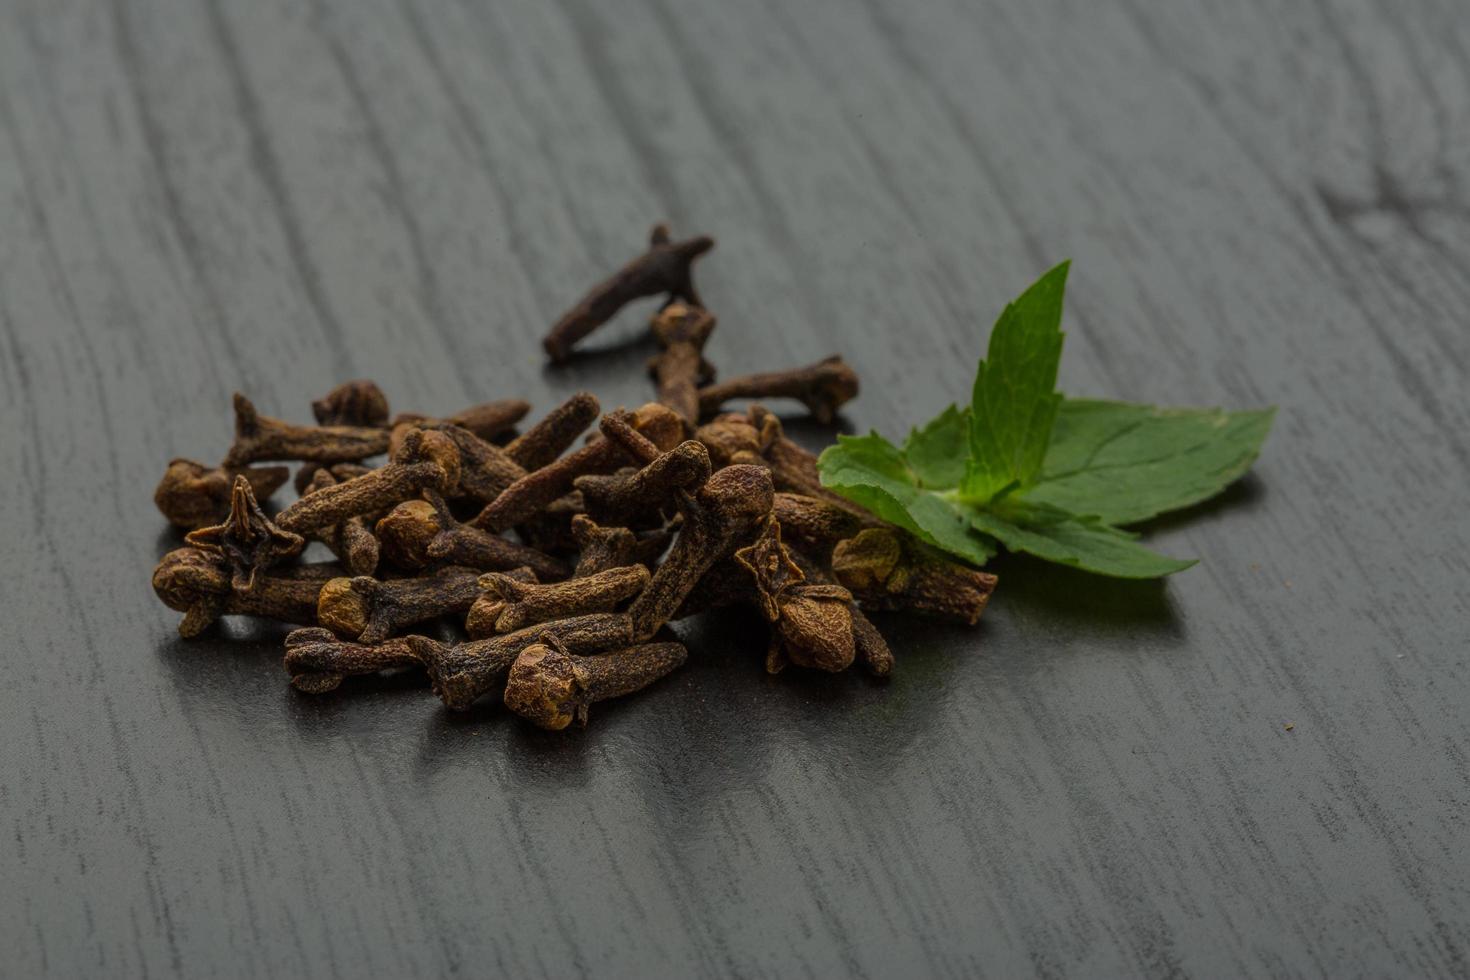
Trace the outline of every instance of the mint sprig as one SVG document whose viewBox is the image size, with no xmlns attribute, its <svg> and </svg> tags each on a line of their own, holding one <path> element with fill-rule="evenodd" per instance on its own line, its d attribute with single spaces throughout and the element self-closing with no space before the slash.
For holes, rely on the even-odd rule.
<svg viewBox="0 0 1470 980">
<path fill-rule="evenodd" d="M 1152 552 L 1123 527 L 1212 498 L 1249 469 L 1270 429 L 1275 408 L 1233 412 L 1218 409 L 1162 408 L 1145 404 L 1064 398 L 1055 389 L 1063 338 L 1060 326 L 1068 264 L 1063 263 L 1047 273 L 1004 310 L 992 331 L 986 358 L 979 364 L 969 407 L 951 406 L 896 446 L 875 432 L 859 437 L 842 436 L 819 457 L 822 484 L 932 545 L 980 566 L 1001 546 L 1088 571 L 1123 578 L 1157 578 L 1195 564 Z"/>
</svg>

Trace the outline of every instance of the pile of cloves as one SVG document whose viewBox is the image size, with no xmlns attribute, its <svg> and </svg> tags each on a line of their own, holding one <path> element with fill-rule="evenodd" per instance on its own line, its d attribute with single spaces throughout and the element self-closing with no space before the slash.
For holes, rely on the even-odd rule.
<svg viewBox="0 0 1470 980">
<path fill-rule="evenodd" d="M 667 296 L 649 325 L 661 351 L 649 365 L 657 399 L 634 410 L 603 411 L 595 397 L 583 391 L 518 432 L 531 407 L 520 399 L 488 402 L 444 418 L 391 413 L 384 393 L 371 380 L 350 381 L 311 404 L 316 425 L 297 425 L 262 415 L 246 396 L 234 395 L 235 439 L 218 466 L 174 459 L 155 492 L 155 502 L 169 522 L 187 531 L 185 545 L 163 556 L 152 578 L 162 602 L 183 614 L 179 633 L 194 638 L 224 615 L 248 615 L 302 625 L 286 637 L 284 665 L 297 690 L 331 692 L 352 675 L 409 670 L 422 672 L 445 704 L 459 710 L 496 691 L 509 709 L 548 729 L 586 721 L 589 703 L 634 692 L 682 665 L 688 654 L 668 624 L 713 608 L 744 606 L 770 624 L 765 667 L 774 674 L 788 665 L 837 673 L 857 662 L 878 678 L 893 670 L 893 653 L 862 610 L 908 611 L 974 624 L 986 606 L 996 578 L 946 558 L 905 532 L 820 486 L 815 456 L 789 439 L 762 399 L 791 399 L 826 424 L 859 389 L 856 374 L 839 356 L 806 367 L 718 381 L 703 352 L 717 322 L 694 289 L 691 264 L 715 244 L 706 236 L 676 242 L 658 225 L 646 252 L 592 290 L 553 326 L 543 345 L 556 363 L 632 299 Z M 260 505 L 289 480 L 287 460 L 302 463 L 294 478 L 299 499 L 270 516 Z M 458 642 L 444 642 L 413 632 L 450 617 L 464 628 Z M 335 561 L 301 563 L 308 540 L 326 545 Z M 722 412 L 736 398 L 755 401 L 743 414 Z"/>
</svg>

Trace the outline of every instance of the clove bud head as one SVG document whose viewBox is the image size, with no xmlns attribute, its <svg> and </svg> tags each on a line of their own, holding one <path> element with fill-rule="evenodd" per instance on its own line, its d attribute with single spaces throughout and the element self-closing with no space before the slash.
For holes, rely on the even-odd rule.
<svg viewBox="0 0 1470 980">
<path fill-rule="evenodd" d="M 994 574 L 969 568 L 901 535 L 893 528 L 872 526 L 836 543 L 831 555 L 831 566 L 834 577 L 857 596 L 866 608 L 905 610 L 974 625 L 983 613 L 998 580 Z"/>
<path fill-rule="evenodd" d="M 764 465 L 764 455 L 772 444 L 781 437 L 782 431 L 779 421 L 775 415 L 762 415 L 758 424 L 752 418 L 752 414 L 726 413 L 697 428 L 696 438 L 707 447 L 713 466 L 718 469 L 731 464 L 751 464 Z"/>
<path fill-rule="evenodd" d="M 540 727 L 549 730 L 564 730 L 575 719 L 585 726 L 590 700 L 588 693 L 588 674 L 571 656 L 545 643 L 536 643 L 523 650 L 511 667 L 504 695 L 505 706 Z"/>
<path fill-rule="evenodd" d="M 256 499 L 265 500 L 289 479 L 289 469 L 283 466 L 249 467 L 233 470 L 207 467 L 193 460 L 175 458 L 168 466 L 154 493 L 155 504 L 168 521 L 178 527 L 193 529 L 217 523 L 228 513 L 235 476 L 244 476 L 249 482 Z"/>
<path fill-rule="evenodd" d="M 325 396 L 312 402 L 312 411 L 319 425 L 330 426 L 382 427 L 386 425 L 389 415 L 389 406 L 386 396 L 375 382 L 368 379 L 357 379 L 340 384 Z"/>
<path fill-rule="evenodd" d="M 712 474 L 698 495 L 700 500 L 710 502 L 712 512 L 718 514 L 724 524 L 744 525 L 753 524 L 768 515 L 773 505 L 774 493 L 769 472 L 761 466 L 735 464 L 719 470 Z"/>
<path fill-rule="evenodd" d="M 459 483 L 461 474 L 461 457 L 458 449 L 449 437 L 435 430 L 415 429 L 405 436 L 397 454 L 393 457 L 394 462 L 408 464 L 428 461 L 438 466 L 443 473 L 438 489 L 445 493 L 451 492 Z"/>
<path fill-rule="evenodd" d="M 351 578 L 343 577 L 329 580 L 322 587 L 318 597 L 318 620 L 340 635 L 359 637 L 367 627 L 373 609 L 371 591 L 376 582 L 369 577 Z"/>
<path fill-rule="evenodd" d="M 230 577 L 222 561 L 196 548 L 185 547 L 171 551 L 162 557 L 153 574 L 152 584 L 157 596 L 171 609 L 185 613 L 203 594 L 227 595 L 230 590 Z"/>
<path fill-rule="evenodd" d="M 429 545 L 444 528 L 437 510 L 428 500 L 414 499 L 399 504 L 375 525 L 383 555 L 390 563 L 401 569 L 416 570 L 424 567 L 430 562 Z"/>
<path fill-rule="evenodd" d="M 231 589 L 230 574 L 223 561 L 212 555 L 192 547 L 172 550 L 162 558 L 153 573 L 152 585 L 156 594 L 167 607 L 186 614 L 179 627 L 180 634 L 186 638 L 196 637 L 215 621 L 223 610 Z"/>
<path fill-rule="evenodd" d="M 633 414 L 632 427 L 655 445 L 659 451 L 667 451 L 672 449 L 684 440 L 684 423 L 681 417 L 671 409 L 661 404 L 651 402 L 639 407 Z"/>
<path fill-rule="evenodd" d="M 777 640 L 790 662 L 798 666 L 835 673 L 845 670 L 852 664 L 856 652 L 850 594 L 836 586 L 807 586 L 793 589 L 791 594 L 783 598 L 780 605 L 780 616 L 776 623 Z"/>
<path fill-rule="evenodd" d="M 660 346 L 666 348 L 672 345 L 686 343 L 702 349 L 716 324 L 716 318 L 704 308 L 676 301 L 666 305 L 650 319 L 650 328 Z"/>
</svg>

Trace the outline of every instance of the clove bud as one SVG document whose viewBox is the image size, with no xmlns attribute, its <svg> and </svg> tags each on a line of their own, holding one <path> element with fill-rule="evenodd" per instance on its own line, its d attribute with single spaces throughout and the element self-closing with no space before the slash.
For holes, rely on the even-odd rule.
<svg viewBox="0 0 1470 980">
<path fill-rule="evenodd" d="M 301 460 L 322 463 L 355 461 L 387 452 L 390 434 L 382 428 L 347 426 L 299 426 L 260 415 L 251 401 L 237 392 L 234 396 L 235 439 L 222 465 L 233 468 L 264 460 Z"/>
<path fill-rule="evenodd" d="M 539 727 L 550 730 L 563 730 L 574 720 L 585 727 L 591 703 L 629 694 L 641 689 L 671 672 L 687 660 L 687 649 L 678 642 L 647 643 L 599 656 L 573 656 L 555 633 L 521 651 L 510 669 L 504 699 L 507 707 Z"/>
<path fill-rule="evenodd" d="M 223 466 L 211 468 L 189 459 L 174 459 L 169 464 L 154 493 L 155 504 L 166 519 L 173 525 L 190 530 L 218 523 L 229 513 L 234 483 L 237 477 L 246 479 L 255 497 L 261 500 L 267 499 L 289 479 L 289 469 L 284 466 L 229 468 Z"/>
<path fill-rule="evenodd" d="M 321 628 L 304 628 L 293 631 L 286 636 L 284 665 L 291 678 L 292 686 L 306 693 L 325 693 L 337 688 L 346 676 L 378 673 L 391 670 L 421 666 L 408 637 L 388 639 L 373 646 L 342 640 L 330 630 Z"/>
<path fill-rule="evenodd" d="M 691 271 L 693 261 L 714 247 L 714 240 L 705 235 L 674 243 L 667 225 L 659 224 L 652 229 L 649 249 L 605 281 L 595 286 L 553 326 L 542 343 L 552 362 L 561 363 L 568 359 L 575 344 L 612 318 L 628 303 L 639 298 L 663 293 L 696 306 L 703 306 L 693 285 Z"/>
<path fill-rule="evenodd" d="M 321 588 L 316 615 L 320 622 L 342 636 L 358 639 L 364 644 L 375 644 L 407 626 L 450 613 L 465 613 L 479 595 L 478 575 L 474 570 L 451 567 L 421 578 L 381 581 L 365 576 L 332 579 Z"/>
<path fill-rule="evenodd" d="M 553 631 L 569 652 L 583 654 L 596 653 L 627 646 L 632 643 L 632 622 L 627 614 L 598 613 L 579 616 L 554 622 L 539 624 L 511 633 L 449 646 L 423 637 L 410 638 L 414 651 L 426 665 L 435 692 L 448 707 L 455 710 L 466 709 L 500 682 L 520 652 Z"/>
<path fill-rule="evenodd" d="M 496 633 L 508 633 L 538 623 L 589 613 L 610 612 L 621 602 L 638 594 L 647 584 L 651 577 L 647 568 L 640 564 L 603 571 L 583 578 L 574 578 L 555 584 L 526 583 L 507 575 L 492 572 L 479 578 L 480 588 L 500 599 L 501 611 L 495 625 Z"/>
<path fill-rule="evenodd" d="M 839 356 L 834 355 L 808 366 L 789 370 L 748 375 L 709 385 L 699 391 L 699 412 L 704 418 L 715 415 L 727 401 L 738 399 L 790 398 L 801 402 L 820 424 L 829 425 L 835 420 L 837 409 L 858 394 L 859 382 L 855 371 Z"/>
</svg>

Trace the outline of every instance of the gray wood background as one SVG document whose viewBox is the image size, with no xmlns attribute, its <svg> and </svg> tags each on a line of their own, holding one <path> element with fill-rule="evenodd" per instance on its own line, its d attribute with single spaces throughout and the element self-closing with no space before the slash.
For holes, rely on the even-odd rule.
<svg viewBox="0 0 1470 980">
<path fill-rule="evenodd" d="M 0 973 L 17 976 L 463 975 L 1465 976 L 1470 970 L 1470 681 L 1466 658 L 1470 188 L 1470 9 L 1462 2 L 737 2 L 545 0 L 4 0 L 0 5 L 0 532 L 0 667 Z M 490 707 L 453 717 L 413 683 L 349 683 L 339 697 L 299 697 L 285 685 L 277 629 L 241 623 L 189 644 L 148 587 L 152 563 L 175 542 L 149 498 L 169 457 L 218 458 L 229 438 L 228 393 L 242 388 L 267 412 L 306 420 L 309 399 L 349 376 L 377 378 L 397 408 L 446 413 L 474 400 L 524 394 L 540 409 L 583 386 L 613 405 L 645 399 L 640 305 L 565 371 L 544 368 L 536 340 L 581 289 L 634 253 L 659 218 L 720 239 L 698 279 L 722 322 L 708 353 L 728 375 L 845 353 L 866 382 L 844 423 L 897 434 L 965 393 L 990 323 L 1005 301 L 1061 257 L 1074 258 L 1063 385 L 1071 393 L 1185 404 L 1281 405 L 1278 426 L 1254 475 L 1216 504 L 1154 527 L 1154 545 L 1204 562 L 1162 586 L 1119 584 L 1007 560 L 994 604 L 977 631 L 883 619 L 900 662 L 893 681 L 762 674 L 763 629 L 734 617 L 689 630 L 695 659 L 654 691 L 595 711 L 587 732 L 545 736 Z M 831 433 L 792 424 L 815 447 Z"/>
</svg>

